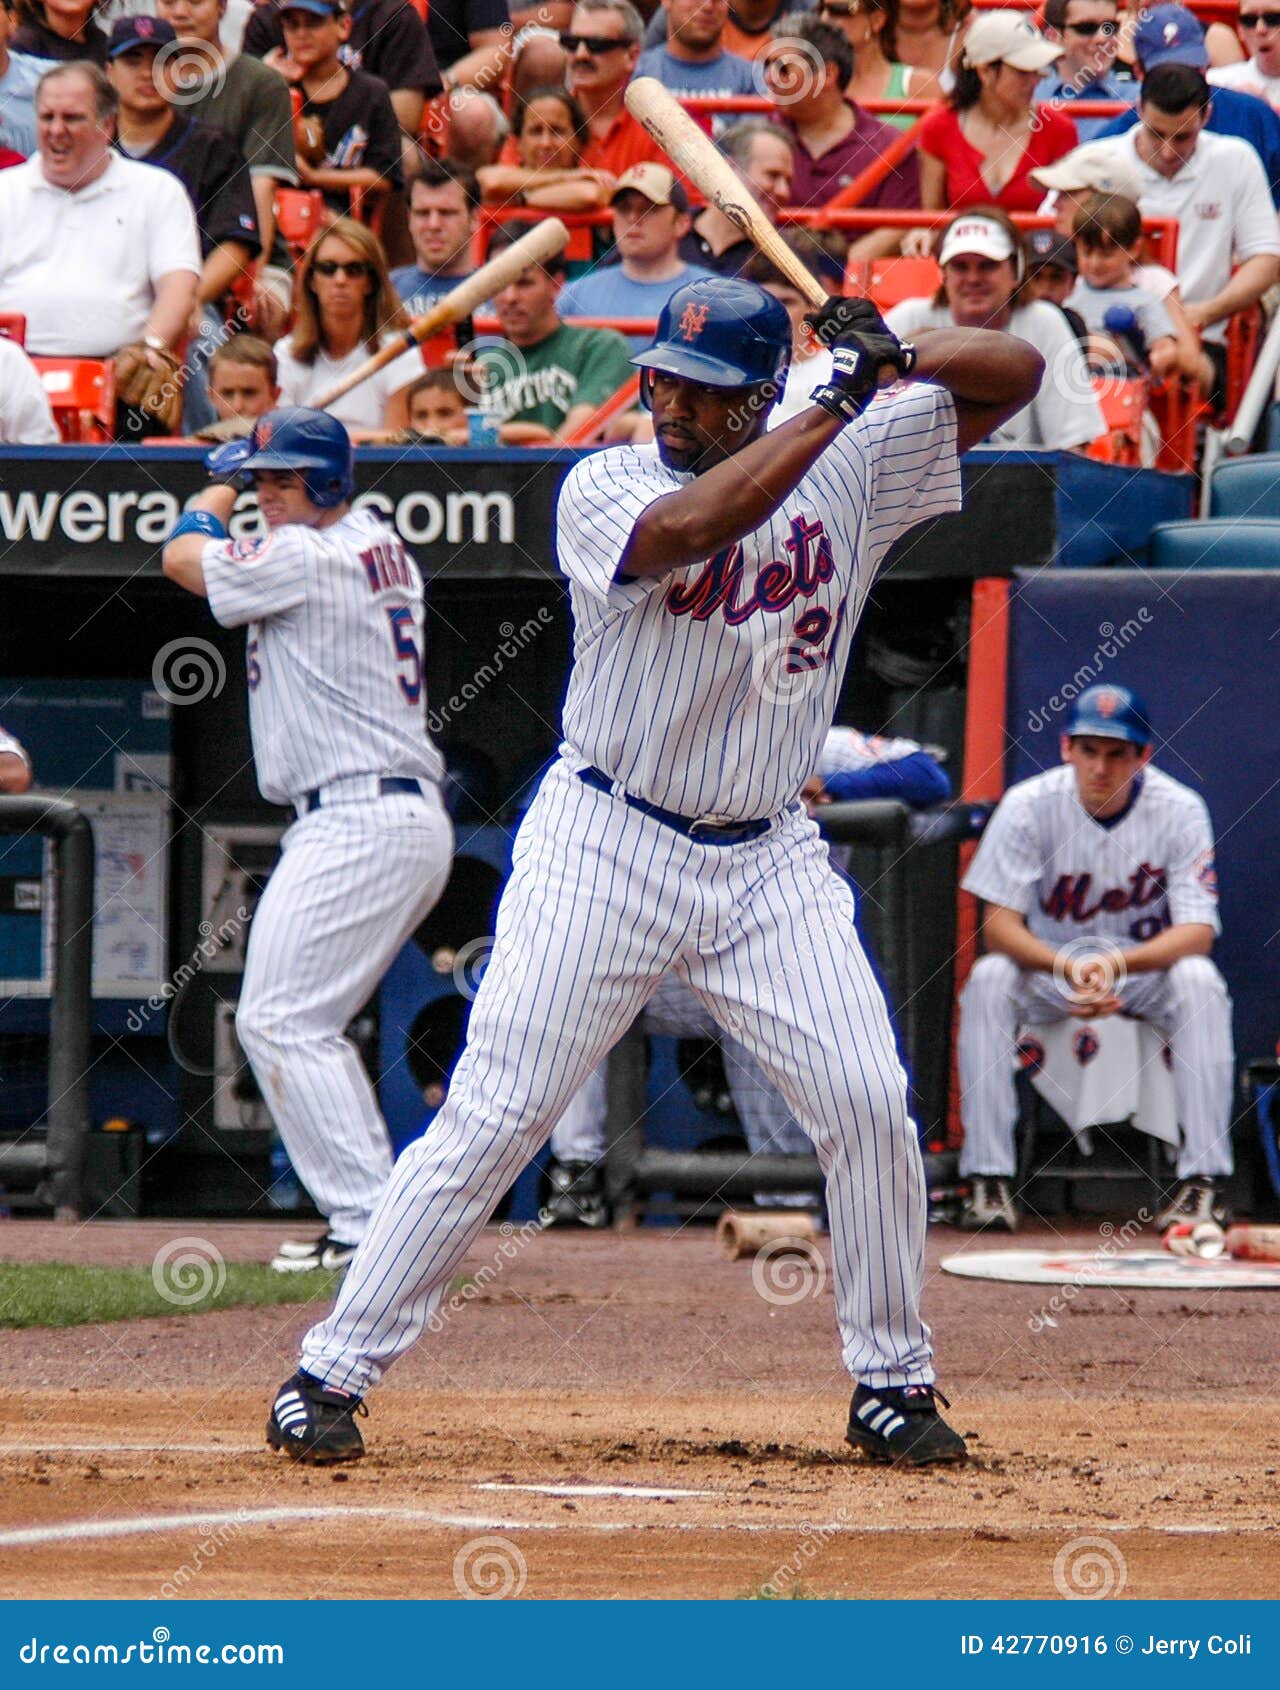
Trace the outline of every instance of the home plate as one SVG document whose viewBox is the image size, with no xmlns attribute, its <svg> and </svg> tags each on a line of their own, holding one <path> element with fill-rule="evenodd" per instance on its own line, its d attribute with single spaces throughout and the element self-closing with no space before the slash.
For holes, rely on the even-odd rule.
<svg viewBox="0 0 1280 1690">
<path fill-rule="evenodd" d="M 1134 1289 L 1280 1289 L 1280 1262 L 1273 1263 L 1220 1258 L 1178 1257 L 1164 1251 L 1073 1251 L 999 1250 L 957 1254 L 941 1260 L 942 1270 L 954 1275 L 996 1281 L 1037 1284 L 1067 1284 Z"/>
</svg>

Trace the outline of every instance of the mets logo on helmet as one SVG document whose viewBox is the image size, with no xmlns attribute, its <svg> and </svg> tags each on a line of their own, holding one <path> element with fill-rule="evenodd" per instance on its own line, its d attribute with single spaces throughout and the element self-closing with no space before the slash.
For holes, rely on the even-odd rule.
<svg viewBox="0 0 1280 1690">
<path fill-rule="evenodd" d="M 1121 700 L 1114 692 L 1103 692 L 1098 695 L 1095 706 L 1099 714 L 1104 718 L 1110 718 L 1119 709 Z"/>
<path fill-rule="evenodd" d="M 709 315 L 709 306 L 690 303 L 684 310 L 679 323 L 679 329 L 683 338 L 690 342 L 696 340 L 702 331 Z"/>
</svg>

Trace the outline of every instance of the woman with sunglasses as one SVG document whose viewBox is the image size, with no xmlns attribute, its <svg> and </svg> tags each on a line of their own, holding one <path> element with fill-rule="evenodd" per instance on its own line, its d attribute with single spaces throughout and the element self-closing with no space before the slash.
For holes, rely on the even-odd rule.
<svg viewBox="0 0 1280 1690">
<path fill-rule="evenodd" d="M 313 406 L 317 396 L 341 380 L 408 325 L 409 319 L 389 280 L 386 257 L 376 236 L 364 225 L 345 217 L 333 221 L 313 242 L 296 272 L 294 292 L 294 328 L 274 347 L 279 368 L 280 406 Z M 407 391 L 425 368 L 419 351 L 406 352 L 328 407 L 357 441 L 367 441 L 403 430 L 407 424 Z"/>
<path fill-rule="evenodd" d="M 845 91 L 846 97 L 865 109 L 869 101 L 937 99 L 943 90 L 935 73 L 903 62 L 899 56 L 896 32 L 900 0 L 821 0 L 816 9 L 821 20 L 842 30 L 855 51 L 855 72 Z M 892 126 L 905 129 L 917 122 L 917 114 L 905 113 L 896 116 L 879 111 L 875 115 Z"/>
<path fill-rule="evenodd" d="M 508 148 L 515 156 L 476 172 L 484 203 L 502 205 L 516 204 L 557 212 L 587 212 L 607 205 L 616 181 L 609 172 L 585 168 L 581 162 L 588 134 L 585 116 L 575 99 L 566 90 L 548 87 L 533 90 L 517 104 L 513 119 L 513 136 Z"/>
</svg>

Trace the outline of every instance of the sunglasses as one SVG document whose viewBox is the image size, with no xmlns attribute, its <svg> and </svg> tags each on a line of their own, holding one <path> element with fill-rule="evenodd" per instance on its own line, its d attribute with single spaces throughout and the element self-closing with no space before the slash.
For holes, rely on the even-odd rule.
<svg viewBox="0 0 1280 1690">
<path fill-rule="evenodd" d="M 566 53 L 572 55 L 582 48 L 592 55 L 602 55 L 611 51 L 623 49 L 630 44 L 622 38 L 592 36 L 563 32 L 559 37 L 561 46 Z"/>
<path fill-rule="evenodd" d="M 1099 34 L 1105 37 L 1114 37 L 1118 32 L 1118 23 L 1113 20 L 1065 24 L 1065 28 L 1082 37 L 1091 38 Z"/>
<path fill-rule="evenodd" d="M 1271 29 L 1280 28 L 1280 11 L 1265 11 L 1253 14 L 1241 14 L 1237 20 L 1242 29 L 1251 29 L 1265 27 Z"/>
<path fill-rule="evenodd" d="M 368 277 L 371 272 L 371 266 L 365 261 L 351 261 L 317 260 L 312 267 L 313 273 L 330 278 L 340 273 L 351 278 Z"/>
</svg>

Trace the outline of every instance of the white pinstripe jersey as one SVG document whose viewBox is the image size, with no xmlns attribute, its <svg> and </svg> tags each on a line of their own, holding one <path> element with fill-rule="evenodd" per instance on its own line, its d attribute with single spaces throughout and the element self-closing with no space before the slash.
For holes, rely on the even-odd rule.
<svg viewBox="0 0 1280 1690">
<path fill-rule="evenodd" d="M 1171 924 L 1202 922 L 1219 931 L 1213 833 L 1206 805 L 1198 795 L 1149 764 L 1141 773 L 1141 788 L 1125 813 L 1108 825 L 1093 820 L 1080 804 L 1075 769 L 1065 764 L 1013 786 L 1001 801 L 986 830 L 963 886 L 977 897 L 1023 913 L 1032 934 L 1056 946 L 1081 937 L 1107 937 L 1122 949 L 1143 942 Z"/>
<path fill-rule="evenodd" d="M 562 486 L 557 513 L 559 562 L 570 581 L 574 623 L 574 662 L 565 705 L 563 755 L 578 765 L 594 764 L 639 797 L 688 816 L 748 820 L 771 816 L 794 799 L 818 760 L 838 696 L 851 641 L 872 581 L 894 539 L 919 521 L 960 508 L 955 406 L 947 390 L 921 382 L 887 392 L 840 434 L 769 521 L 713 558 L 657 579 L 616 580 L 618 564 L 637 519 L 648 506 L 693 478 L 663 467 L 655 446 L 613 448 L 580 459 Z"/>
<path fill-rule="evenodd" d="M 423 688 L 423 588 L 417 564 L 394 533 L 370 511 L 353 511 L 325 529 L 289 523 L 252 542 L 210 541 L 201 559 L 211 610 L 223 627 L 247 625 L 250 723 L 259 786 L 267 800 L 283 804 L 341 778 L 362 775 L 423 777 L 438 782 L 443 760 L 426 733 Z"/>
<path fill-rule="evenodd" d="M 921 745 L 911 739 L 869 735 L 851 727 L 833 726 L 827 734 L 818 765 L 818 772 L 821 777 L 844 773 L 855 773 L 879 763 L 891 763 L 922 751 Z"/>
</svg>

